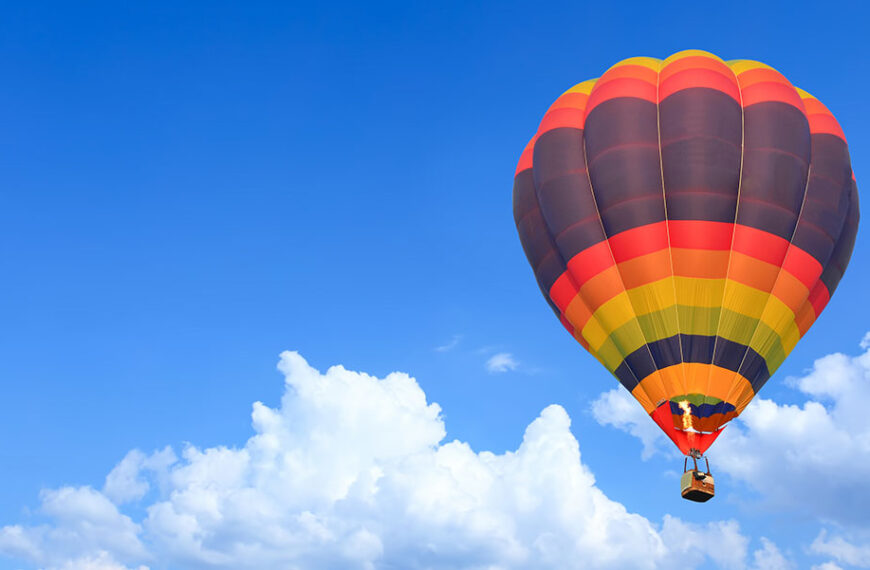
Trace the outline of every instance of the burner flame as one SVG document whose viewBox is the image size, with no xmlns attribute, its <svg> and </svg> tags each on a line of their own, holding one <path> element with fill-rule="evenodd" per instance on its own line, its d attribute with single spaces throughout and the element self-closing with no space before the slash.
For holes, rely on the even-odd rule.
<svg viewBox="0 0 870 570">
<path fill-rule="evenodd" d="M 683 410 L 682 420 L 683 426 L 683 430 L 688 431 L 693 430 L 692 423 L 691 409 L 688 400 L 683 400 L 678 403 L 679 407 Z"/>
</svg>

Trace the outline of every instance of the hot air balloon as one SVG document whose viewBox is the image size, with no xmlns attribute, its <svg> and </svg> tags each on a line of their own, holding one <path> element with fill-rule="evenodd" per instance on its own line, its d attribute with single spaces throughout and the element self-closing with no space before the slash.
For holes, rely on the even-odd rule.
<svg viewBox="0 0 870 570">
<path fill-rule="evenodd" d="M 514 216 L 520 239 L 543 295 L 570 334 L 611 372 L 688 458 L 700 459 L 728 422 L 741 413 L 825 308 L 846 269 L 855 241 L 859 217 L 858 194 L 843 130 L 829 110 L 812 95 L 796 87 L 771 66 L 748 60 L 725 61 L 708 52 L 689 49 L 662 60 L 640 57 L 622 60 L 598 78 L 574 85 L 552 104 L 519 159 L 513 193 Z M 700 502 L 713 496 L 712 476 L 706 481 L 696 462 L 682 494 Z"/>
</svg>

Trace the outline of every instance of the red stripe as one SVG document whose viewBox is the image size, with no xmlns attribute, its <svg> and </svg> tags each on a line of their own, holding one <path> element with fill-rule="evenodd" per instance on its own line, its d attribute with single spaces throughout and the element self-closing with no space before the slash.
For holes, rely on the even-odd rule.
<svg viewBox="0 0 870 570">
<path fill-rule="evenodd" d="M 742 225 L 735 225 L 734 240 L 732 250 L 736 251 L 777 266 L 781 265 L 790 244 L 787 240 L 762 230 Z"/>
<path fill-rule="evenodd" d="M 785 84 L 777 82 L 760 82 L 741 88 L 742 98 L 744 107 L 763 102 L 777 101 L 786 103 L 795 107 L 803 112 L 804 108 L 800 96 L 790 84 Z"/>
<path fill-rule="evenodd" d="M 776 267 L 780 267 L 815 293 L 811 300 L 818 316 L 828 299 L 827 290 L 821 285 L 825 292 L 813 290 L 823 269 L 811 255 L 778 236 L 751 227 L 718 222 L 677 220 L 668 222 L 671 247 L 696 250 L 727 251 L 731 250 L 733 229 L 733 250 Z M 619 233 L 580 252 L 568 261 L 566 270 L 555 282 L 549 292 L 551 300 L 563 313 L 582 287 L 594 277 L 614 265 L 667 249 L 668 243 L 665 222 L 657 222 Z M 590 311 L 598 310 L 598 306 L 589 306 Z M 612 292 L 611 296 L 619 293 L 622 289 Z"/>
<path fill-rule="evenodd" d="M 845 143 L 846 139 L 845 135 L 839 124 L 833 116 L 826 114 L 813 114 L 808 116 L 808 118 L 811 134 L 830 134 L 840 137 Z"/>
<path fill-rule="evenodd" d="M 605 83 L 597 83 L 590 95 L 587 107 L 587 115 L 598 105 L 608 100 L 621 97 L 630 97 L 642 99 L 653 103 L 657 103 L 657 93 L 656 85 L 648 82 L 642 79 L 638 79 L 627 77 L 612 80 Z"/>
<path fill-rule="evenodd" d="M 644 255 L 668 248 L 668 237 L 666 223 L 664 221 L 641 226 L 618 233 L 609 238 L 610 246 L 615 262 L 620 263 Z"/>
<path fill-rule="evenodd" d="M 656 423 L 684 454 L 688 455 L 691 448 L 697 449 L 702 454 L 708 449 L 722 431 L 723 427 L 712 433 L 698 433 L 679 430 L 674 426 L 674 418 L 670 411 L 670 403 L 666 401 L 655 409 L 650 415 Z"/>
<path fill-rule="evenodd" d="M 574 328 L 572 324 L 567 319 L 564 315 L 565 314 L 560 314 L 559 317 L 562 324 L 566 329 L 573 337 L 574 334 Z"/>
<path fill-rule="evenodd" d="M 580 252 L 570 259 L 567 264 L 568 270 L 574 278 L 579 288 L 590 279 L 601 272 L 615 264 L 609 245 L 607 241 L 602 241 Z"/>
<path fill-rule="evenodd" d="M 808 300 L 813 307 L 817 319 L 823 311 L 830 299 L 830 294 L 822 281 L 818 281 L 811 291 Z"/>
<path fill-rule="evenodd" d="M 570 272 L 564 271 L 557 279 L 551 287 L 549 293 L 550 298 L 563 314 L 566 312 L 567 307 L 576 295 L 578 291 L 573 282 Z"/>
<path fill-rule="evenodd" d="M 519 160 L 515 173 L 515 176 L 524 170 L 532 168 L 532 164 L 534 146 L 537 136 L 536 134 L 529 142 L 524 149 Z"/>
<path fill-rule="evenodd" d="M 781 268 L 795 277 L 807 287 L 810 291 L 817 281 L 823 270 L 822 265 L 812 256 L 798 247 L 792 244 L 788 250 L 784 261 Z"/>
<path fill-rule="evenodd" d="M 700 221 L 690 220 L 670 220 L 668 224 L 671 247 L 675 248 L 721 250 L 729 250 L 731 246 L 732 236 L 734 229 L 734 224 L 723 222 Z"/>
<path fill-rule="evenodd" d="M 542 120 L 538 128 L 538 135 L 550 130 L 561 127 L 570 127 L 580 129 L 584 127 L 585 114 L 585 110 L 565 107 L 552 110 L 547 113 Z"/>
</svg>

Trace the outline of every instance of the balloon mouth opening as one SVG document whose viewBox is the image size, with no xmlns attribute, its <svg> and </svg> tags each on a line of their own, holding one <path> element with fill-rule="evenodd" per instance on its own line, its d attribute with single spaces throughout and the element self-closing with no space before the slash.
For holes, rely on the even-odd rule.
<svg viewBox="0 0 870 570">
<path fill-rule="evenodd" d="M 693 407 L 688 399 L 676 399 L 662 402 L 651 414 L 652 418 L 681 451 L 684 455 L 688 455 L 694 449 L 703 454 L 715 440 L 724 428 L 724 424 L 719 425 L 714 429 L 710 430 L 698 429 L 706 426 L 697 425 L 698 418 L 696 414 L 698 406 Z"/>
</svg>

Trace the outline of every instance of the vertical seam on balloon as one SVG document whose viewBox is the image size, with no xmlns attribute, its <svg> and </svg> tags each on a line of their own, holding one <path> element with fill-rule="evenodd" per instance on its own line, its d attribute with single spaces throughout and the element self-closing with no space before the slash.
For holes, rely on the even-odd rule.
<svg viewBox="0 0 870 570">
<path fill-rule="evenodd" d="M 591 176 L 586 147 L 586 129 L 584 128 L 583 135 L 583 147 L 584 161 L 586 165 L 586 171 L 591 193 L 599 222 L 612 259 L 623 290 L 628 297 L 629 303 L 634 313 L 633 319 L 640 332 L 644 342 L 644 347 L 646 348 L 652 362 L 655 362 L 645 335 L 637 320 L 637 312 L 626 289 L 625 284 L 614 256 L 607 232 L 604 226 L 591 178 Z M 642 384 L 643 378 L 638 378 L 635 372 L 628 363 L 627 358 L 630 354 L 623 354 L 623 360 L 638 382 L 637 386 L 646 394 L 647 398 L 651 403 L 655 410 L 660 402 L 652 400 Z M 662 386 L 662 393 L 667 394 L 660 372 L 656 369 L 654 373 Z M 584 111 L 584 127 L 589 114 Z M 620 350 L 621 353 L 625 351 Z"/>
<path fill-rule="evenodd" d="M 731 229 L 732 233 L 724 282 L 722 297 L 718 305 L 719 313 L 710 359 L 707 382 L 704 394 L 706 404 L 706 395 L 709 394 L 717 348 L 724 310 L 723 306 L 728 288 L 728 277 L 730 273 L 739 208 L 743 176 L 745 147 L 745 111 L 741 84 L 737 74 L 730 65 L 726 64 L 734 76 L 737 86 L 741 116 L 741 132 L 740 165 L 734 215 Z M 727 397 L 721 401 L 729 404 Z M 716 427 L 716 429 L 722 428 L 723 423 Z"/>
<path fill-rule="evenodd" d="M 533 174 L 532 180 L 535 202 L 541 214 L 541 217 L 548 231 L 548 236 L 553 244 L 553 249 L 562 261 L 562 264 L 565 268 L 563 273 L 567 278 L 577 292 L 576 295 L 580 300 L 594 319 L 604 328 L 600 318 L 591 310 L 591 306 L 584 297 L 581 292 L 581 288 L 574 276 L 562 251 L 552 237 L 552 228 L 549 224 L 542 208 L 538 194 L 538 188 Z M 585 148 L 585 127 L 582 131 L 584 168 L 587 174 L 587 178 L 590 182 L 590 192 L 594 202 L 594 193 L 591 186 L 591 180 L 588 173 L 588 163 L 586 159 Z M 603 364 L 596 350 L 593 350 L 591 346 L 586 350 Z M 629 366 L 629 370 L 639 386 L 641 381 Z M 537 139 L 532 150 L 532 168 L 534 173 L 534 148 L 537 144 Z M 575 325 L 575 332 L 582 336 L 582 329 L 577 329 Z M 606 241 L 607 237 L 602 226 L 602 233 Z M 568 319 L 564 312 L 559 312 Z M 585 117 L 586 110 L 584 107 L 583 112 Z M 596 213 L 598 212 L 596 202 Z M 547 294 L 549 298 L 549 290 Z"/>
<path fill-rule="evenodd" d="M 776 278 L 760 315 L 763 316 L 764 312 L 769 304 L 778 283 L 783 272 L 783 268 L 790 254 L 793 240 L 804 210 L 804 206 L 806 202 L 807 190 L 812 169 L 812 154 L 808 166 L 804 194 L 801 205 L 792 235 L 789 240 L 789 246 L 778 271 Z M 760 329 L 761 317 L 759 320 L 747 346 L 744 356 L 738 368 L 738 371 L 742 366 L 750 350 L 754 350 L 751 347 L 756 335 Z M 768 380 L 774 371 L 768 370 L 769 375 Z M 737 402 L 736 407 L 739 407 L 743 400 Z M 767 361 L 765 357 L 760 355 L 765 361 L 765 366 L 767 366 Z M 774 334 L 780 334 L 779 331 L 773 330 Z M 790 352 L 785 352 L 786 358 Z M 812 147 L 809 148 L 811 153 Z"/>
<path fill-rule="evenodd" d="M 683 394 L 688 397 L 688 386 L 685 367 L 683 365 L 685 361 L 682 344 L 682 335 L 680 323 L 679 305 L 679 301 L 677 293 L 673 255 L 670 237 L 666 190 L 665 186 L 663 166 L 663 154 L 661 132 L 661 100 L 660 95 L 661 73 L 665 60 L 661 60 L 657 73 L 656 98 L 657 126 L 658 149 L 662 187 L 662 195 L 665 220 L 665 228 L 667 240 L 671 274 L 671 280 L 674 297 L 674 312 L 676 320 L 677 340 L 680 353 L 680 371 L 682 376 Z"/>
<path fill-rule="evenodd" d="M 782 275 L 784 266 L 791 252 L 792 243 L 801 220 L 806 202 L 807 192 L 812 170 L 812 144 L 810 127 L 807 121 L 807 130 L 810 135 L 810 154 L 801 205 L 790 237 L 788 241 L 789 245 L 778 270 L 776 279 L 775 279 L 761 312 L 757 323 L 744 352 L 744 355 L 734 374 L 738 374 L 750 351 L 754 340 L 758 333 L 763 315 L 770 303 L 770 299 L 774 297 L 773 292 Z M 801 111 L 806 119 L 806 110 L 800 97 L 796 90 L 795 91 L 801 103 Z M 727 396 L 730 397 L 733 390 L 733 382 Z M 765 367 L 767 367 L 767 359 L 759 354 L 765 362 Z M 768 369 L 769 376 L 768 379 L 772 376 L 773 372 Z M 740 401 L 734 406 L 739 409 Z M 774 333 L 779 334 L 779 331 L 773 330 Z M 754 386 L 752 391 L 755 392 Z M 795 86 L 792 86 L 793 91 Z M 789 354 L 785 353 L 786 357 Z"/>
</svg>

